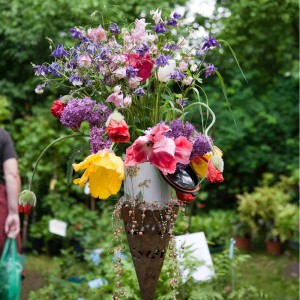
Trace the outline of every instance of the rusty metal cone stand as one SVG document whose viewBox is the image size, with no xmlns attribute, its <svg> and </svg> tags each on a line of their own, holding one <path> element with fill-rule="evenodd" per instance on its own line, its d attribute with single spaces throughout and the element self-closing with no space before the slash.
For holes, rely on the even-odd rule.
<svg viewBox="0 0 300 300">
<path fill-rule="evenodd" d="M 126 206 L 121 209 L 121 213 L 128 242 L 140 288 L 141 295 L 143 300 L 153 300 L 157 284 L 164 260 L 170 239 L 178 209 L 177 205 L 171 208 L 151 208 L 141 207 L 131 208 Z"/>
</svg>

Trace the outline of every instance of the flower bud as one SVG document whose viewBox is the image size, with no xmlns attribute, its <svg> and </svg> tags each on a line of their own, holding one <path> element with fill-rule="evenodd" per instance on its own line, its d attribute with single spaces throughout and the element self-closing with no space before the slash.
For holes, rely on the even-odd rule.
<svg viewBox="0 0 300 300">
<path fill-rule="evenodd" d="M 214 166 L 221 172 L 223 172 L 224 168 L 224 162 L 223 160 L 219 155 L 215 154 L 211 159 Z"/>
<path fill-rule="evenodd" d="M 28 204 L 32 205 L 30 206 L 35 206 L 36 204 L 36 197 L 35 193 L 29 190 L 23 190 L 19 195 L 19 204 L 24 206 Z"/>
</svg>

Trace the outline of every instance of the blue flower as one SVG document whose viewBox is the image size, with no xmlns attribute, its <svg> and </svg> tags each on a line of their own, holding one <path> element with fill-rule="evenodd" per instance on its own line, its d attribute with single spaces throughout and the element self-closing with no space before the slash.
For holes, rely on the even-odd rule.
<svg viewBox="0 0 300 300">
<path fill-rule="evenodd" d="M 59 77 L 61 76 L 60 72 L 63 70 L 61 68 L 57 63 L 53 62 L 48 68 L 48 72 L 52 74 L 54 76 Z"/>
<path fill-rule="evenodd" d="M 177 22 L 175 18 L 170 18 L 167 23 L 168 26 L 176 26 L 177 24 Z"/>
<path fill-rule="evenodd" d="M 170 76 L 170 79 L 172 79 L 176 81 L 182 81 L 184 79 L 185 75 L 186 74 L 184 74 L 178 70 L 176 70 L 168 76 Z"/>
<path fill-rule="evenodd" d="M 211 75 L 215 74 L 215 71 L 219 68 L 217 68 L 212 64 L 208 64 L 208 66 L 206 68 L 205 72 L 205 76 L 206 78 Z"/>
<path fill-rule="evenodd" d="M 171 43 L 173 44 L 166 44 L 165 47 L 166 50 L 172 50 L 175 51 L 173 50 L 178 50 L 181 48 L 175 43 Z"/>
<path fill-rule="evenodd" d="M 33 73 L 37 76 L 42 76 L 40 75 L 44 76 L 48 74 L 48 68 L 44 65 L 36 65 L 35 67 L 34 65 L 35 73 Z"/>
<path fill-rule="evenodd" d="M 221 48 L 221 44 L 217 41 L 215 39 L 212 35 L 211 37 L 207 38 L 203 46 L 202 45 L 202 50 L 207 50 L 213 48 L 217 46 L 220 46 Z"/>
<path fill-rule="evenodd" d="M 112 34 L 119 34 L 120 32 L 120 30 L 117 24 L 115 23 L 113 23 L 109 25 L 109 29 Z"/>
<path fill-rule="evenodd" d="M 69 79 L 69 80 L 74 86 L 79 85 L 79 86 L 83 84 L 83 83 L 82 79 L 79 75 L 76 74 L 72 75 Z"/>
<path fill-rule="evenodd" d="M 148 44 L 147 43 L 143 43 L 141 47 L 135 47 L 136 52 L 137 52 L 140 57 L 144 57 L 149 50 L 150 48 Z"/>
<path fill-rule="evenodd" d="M 163 25 L 165 24 L 161 22 L 159 23 L 155 26 L 155 33 L 159 34 L 161 33 L 162 35 L 165 31 L 169 30 Z"/>
<path fill-rule="evenodd" d="M 53 56 L 57 58 L 60 57 L 65 56 L 69 53 L 66 51 L 65 50 L 63 45 L 58 45 L 56 49 L 52 52 L 51 56 Z"/>
<path fill-rule="evenodd" d="M 173 15 L 174 20 L 175 19 L 177 19 L 181 18 L 181 15 L 175 12 Z"/>
<path fill-rule="evenodd" d="M 82 38 L 82 34 L 81 31 L 76 28 L 71 28 L 70 30 L 71 34 L 70 35 L 71 37 L 76 39 L 80 39 Z"/>
<path fill-rule="evenodd" d="M 126 77 L 129 78 L 135 77 L 137 76 L 137 72 L 139 70 L 132 67 L 133 66 L 128 66 L 126 69 Z"/>
<path fill-rule="evenodd" d="M 134 93 L 137 94 L 135 95 L 140 97 L 146 94 L 145 93 L 145 92 L 143 88 L 141 87 L 140 87 L 136 89 Z"/>
<path fill-rule="evenodd" d="M 168 59 L 165 55 L 161 55 L 157 57 L 155 61 L 155 64 L 159 67 L 163 67 L 167 65 L 169 65 Z"/>
</svg>

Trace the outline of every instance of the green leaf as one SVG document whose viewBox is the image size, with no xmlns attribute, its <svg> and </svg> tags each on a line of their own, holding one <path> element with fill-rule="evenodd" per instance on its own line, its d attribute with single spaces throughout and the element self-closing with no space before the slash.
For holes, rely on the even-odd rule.
<svg viewBox="0 0 300 300">
<path fill-rule="evenodd" d="M 228 105 L 228 108 L 231 113 L 233 120 L 237 130 L 238 130 L 238 128 L 233 112 L 231 108 L 230 103 L 227 96 L 226 89 L 223 78 L 222 77 L 220 73 L 216 70 L 215 72 L 217 75 L 219 79 L 221 84 L 221 88 L 225 99 Z"/>
<path fill-rule="evenodd" d="M 68 160 L 67 165 L 67 184 L 70 185 L 72 181 L 73 168 L 72 165 L 74 162 L 77 156 L 79 156 L 85 149 L 88 145 L 88 143 L 84 143 L 86 144 L 80 145 L 81 146 L 75 148 L 71 154 Z"/>
<path fill-rule="evenodd" d="M 248 82 L 244 73 L 243 74 L 242 68 L 241 68 L 236 56 L 234 51 L 230 45 L 229 44 L 229 43 L 224 40 L 219 40 L 219 42 L 224 43 L 228 46 L 236 62 L 238 67 L 246 82 L 248 83 Z"/>
</svg>

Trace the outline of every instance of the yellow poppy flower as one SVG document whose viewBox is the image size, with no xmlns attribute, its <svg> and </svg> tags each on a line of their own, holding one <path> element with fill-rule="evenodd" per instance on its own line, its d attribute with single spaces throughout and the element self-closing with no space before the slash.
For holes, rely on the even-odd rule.
<svg viewBox="0 0 300 300">
<path fill-rule="evenodd" d="M 208 152 L 203 156 L 198 156 L 191 161 L 190 165 L 195 171 L 198 175 L 200 177 L 205 177 L 207 172 L 208 162 L 213 156 L 213 154 L 212 152 Z M 222 157 L 223 153 L 222 152 L 218 147 L 214 146 L 214 148 L 215 154 L 216 154 L 221 157 Z"/>
<path fill-rule="evenodd" d="M 75 179 L 73 182 L 81 187 L 83 187 L 88 180 L 89 183 L 89 187 L 91 195 L 96 198 L 105 199 L 112 195 L 117 194 L 121 187 L 122 181 L 125 178 L 124 173 L 124 164 L 121 158 L 115 155 L 115 153 L 107 151 L 103 151 L 95 154 L 90 155 L 82 162 L 78 164 L 73 164 L 74 171 L 85 170 L 81 178 Z"/>
<path fill-rule="evenodd" d="M 202 156 L 197 156 L 192 160 L 190 164 L 191 166 L 198 175 L 200 177 L 205 177 L 207 170 L 208 160 Z"/>
</svg>

